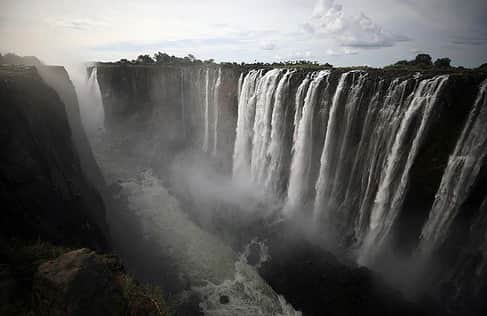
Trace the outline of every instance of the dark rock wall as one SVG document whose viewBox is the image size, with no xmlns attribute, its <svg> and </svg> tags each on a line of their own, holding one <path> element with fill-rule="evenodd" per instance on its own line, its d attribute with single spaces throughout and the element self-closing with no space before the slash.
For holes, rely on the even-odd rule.
<svg viewBox="0 0 487 316">
<path fill-rule="evenodd" d="M 102 199 L 83 171 L 77 148 L 73 141 L 75 135 L 70 127 L 66 108 L 58 94 L 44 82 L 36 69 L 31 67 L 1 66 L 0 71 L 0 97 L 2 108 L 0 116 L 0 142 L 2 149 L 0 160 L 0 197 L 2 201 L 1 222 L 1 233 L 5 238 L 40 239 L 71 246 L 86 246 L 95 249 L 104 249 L 108 247 L 106 236 L 108 230 L 105 218 L 105 209 Z"/>
<path fill-rule="evenodd" d="M 209 95 L 209 119 L 210 147 L 213 148 L 213 136 L 215 117 L 218 123 L 217 148 L 220 164 L 227 170 L 231 170 L 231 159 L 233 152 L 233 147 L 237 114 L 237 84 L 240 73 L 231 68 L 222 68 L 221 75 L 221 86 L 218 92 L 214 89 L 218 74 L 218 68 L 213 66 L 206 67 L 200 66 L 166 66 L 122 65 L 103 65 L 98 67 L 97 73 L 105 110 L 105 121 L 106 127 L 109 131 L 120 135 L 133 133 L 132 143 L 152 143 L 154 152 L 146 155 L 152 160 L 167 161 L 165 157 L 169 151 L 173 151 L 189 146 L 201 148 L 203 143 L 205 124 L 204 118 L 206 85 L 206 73 L 208 69 Z M 214 105 L 218 102 L 218 115 L 214 111 Z"/>
<path fill-rule="evenodd" d="M 98 165 L 95 160 L 86 134 L 82 124 L 80 110 L 76 92 L 73 84 L 70 79 L 68 74 L 64 67 L 60 66 L 36 66 L 37 71 L 41 77 L 50 87 L 54 89 L 62 101 L 65 105 L 67 116 L 71 130 L 71 136 L 80 160 L 83 171 L 98 190 L 103 190 L 106 185 Z"/>
</svg>

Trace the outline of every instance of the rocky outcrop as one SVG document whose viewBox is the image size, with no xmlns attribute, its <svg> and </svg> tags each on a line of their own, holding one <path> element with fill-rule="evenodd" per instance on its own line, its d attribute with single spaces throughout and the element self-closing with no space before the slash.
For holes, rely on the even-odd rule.
<svg viewBox="0 0 487 316">
<path fill-rule="evenodd" d="M 74 144 L 66 108 L 57 93 L 44 82 L 36 69 L 32 67 L 12 66 L 1 66 L 0 71 L 0 98 L 2 106 L 0 117 L 0 145 L 2 149 L 0 160 L 0 197 L 2 201 L 2 209 L 0 213 L 1 233 L 4 238 L 40 239 L 71 246 L 86 246 L 96 249 L 104 249 L 108 247 L 105 234 L 108 232 L 103 201 L 83 171 L 77 148 Z"/>
<path fill-rule="evenodd" d="M 38 315 L 65 315 L 69 316 L 82 315 L 124 315 L 127 310 L 127 303 L 123 295 L 122 289 L 115 279 L 115 275 L 110 270 L 106 263 L 106 259 L 85 248 L 69 252 L 51 261 L 46 262 L 40 266 L 34 278 L 33 291 L 34 305 L 37 310 Z"/>
<path fill-rule="evenodd" d="M 35 273 L 32 284 L 32 306 L 37 315 L 61 316 L 90 315 L 125 315 L 129 316 L 146 315 L 169 316 L 170 314 L 165 302 L 157 288 L 142 285 L 127 275 L 123 266 L 117 256 L 104 254 L 98 254 L 86 248 L 67 252 L 55 258 L 40 265 Z"/>
</svg>

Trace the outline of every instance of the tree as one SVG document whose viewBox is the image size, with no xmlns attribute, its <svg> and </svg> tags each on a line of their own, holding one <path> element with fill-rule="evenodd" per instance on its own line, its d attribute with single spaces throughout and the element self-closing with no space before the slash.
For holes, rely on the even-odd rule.
<svg viewBox="0 0 487 316">
<path fill-rule="evenodd" d="M 136 60 L 136 63 L 145 64 L 153 64 L 155 62 L 150 56 L 146 54 L 147 55 L 139 55 Z"/>
<path fill-rule="evenodd" d="M 402 66 L 406 66 L 410 63 L 406 60 L 401 60 L 397 62 L 393 65 Z"/>
<path fill-rule="evenodd" d="M 451 67 L 450 62 L 451 64 L 451 59 L 446 57 L 444 58 L 439 58 L 434 62 L 434 66 L 438 68 L 449 68 Z"/>
<path fill-rule="evenodd" d="M 171 58 L 168 54 L 159 52 L 155 54 L 154 53 L 154 58 L 156 63 L 169 63 L 171 59 Z"/>
<path fill-rule="evenodd" d="M 485 63 L 476 68 L 478 70 L 483 71 L 487 71 L 487 63 Z"/>
<path fill-rule="evenodd" d="M 411 62 L 409 62 L 413 65 L 420 66 L 432 66 L 432 59 L 430 55 L 428 54 L 418 54 L 415 59 Z"/>
</svg>

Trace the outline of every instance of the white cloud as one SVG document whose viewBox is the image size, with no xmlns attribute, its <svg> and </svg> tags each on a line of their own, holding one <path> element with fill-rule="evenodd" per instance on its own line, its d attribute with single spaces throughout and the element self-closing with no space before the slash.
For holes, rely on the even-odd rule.
<svg viewBox="0 0 487 316">
<path fill-rule="evenodd" d="M 83 31 L 93 31 L 102 27 L 107 27 L 107 22 L 96 19 L 82 18 L 69 19 L 61 18 L 47 18 L 46 22 L 54 26 L 69 29 Z"/>
<path fill-rule="evenodd" d="M 333 38 L 340 46 L 360 48 L 377 48 L 394 46 L 398 42 L 407 41 L 410 39 L 403 35 L 393 34 L 384 30 L 370 18 L 363 13 L 357 16 L 347 15 L 342 5 L 333 0 L 318 0 L 310 20 L 304 27 L 308 32 L 317 36 L 328 38 Z"/>
<path fill-rule="evenodd" d="M 263 42 L 260 44 L 260 48 L 264 50 L 274 50 L 276 47 L 277 46 L 273 43 L 271 42 Z"/>
<path fill-rule="evenodd" d="M 330 56 L 337 56 L 350 55 L 354 55 L 358 54 L 358 52 L 357 50 L 346 47 L 342 47 L 338 49 L 328 49 L 326 50 L 326 54 Z"/>
</svg>

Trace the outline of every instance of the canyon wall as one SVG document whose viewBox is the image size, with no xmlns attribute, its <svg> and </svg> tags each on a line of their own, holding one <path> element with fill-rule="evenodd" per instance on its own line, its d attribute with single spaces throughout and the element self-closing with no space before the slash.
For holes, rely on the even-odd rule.
<svg viewBox="0 0 487 316">
<path fill-rule="evenodd" d="M 70 112 L 78 112 L 76 96 L 64 69 L 46 67 L 38 71 L 35 67 L 13 66 L 2 66 L 0 87 L 3 110 L 0 116 L 2 153 L 0 166 L 1 182 L 2 211 L 1 230 L 3 238 L 17 238 L 27 240 L 43 240 L 74 247 L 84 246 L 99 250 L 108 249 L 108 229 L 105 217 L 105 208 L 100 195 L 85 172 L 84 168 L 94 161 L 88 146 L 83 145 L 81 125 L 69 126 L 74 117 Z M 58 89 L 67 92 L 60 97 L 42 78 L 53 75 L 48 81 Z M 72 100 L 65 105 L 61 99 Z M 57 74 L 61 76 L 60 80 L 56 79 Z"/>
</svg>

